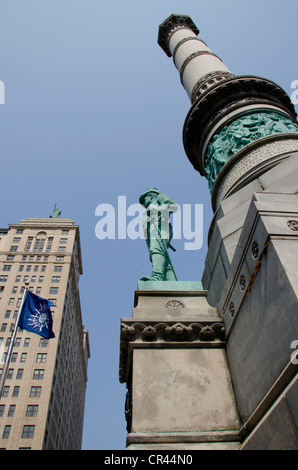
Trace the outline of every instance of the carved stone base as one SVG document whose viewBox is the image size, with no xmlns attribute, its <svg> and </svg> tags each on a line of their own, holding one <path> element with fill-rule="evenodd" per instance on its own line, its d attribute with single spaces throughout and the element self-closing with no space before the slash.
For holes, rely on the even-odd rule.
<svg viewBox="0 0 298 470">
<path fill-rule="evenodd" d="M 136 291 L 136 300 L 132 318 L 122 318 L 121 323 L 120 382 L 126 382 L 128 390 L 126 404 L 127 428 L 128 432 L 127 443 L 130 449 L 157 449 L 170 448 L 174 450 L 182 448 L 239 448 L 238 432 L 241 426 L 235 404 L 226 358 L 223 320 L 219 318 L 216 309 L 209 307 L 206 301 L 207 291 Z"/>
</svg>

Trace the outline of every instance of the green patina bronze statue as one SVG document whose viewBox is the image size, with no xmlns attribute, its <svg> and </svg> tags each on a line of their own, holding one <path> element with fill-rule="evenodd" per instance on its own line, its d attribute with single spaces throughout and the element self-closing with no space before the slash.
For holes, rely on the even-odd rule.
<svg viewBox="0 0 298 470">
<path fill-rule="evenodd" d="M 57 208 L 56 205 L 56 203 L 53 210 L 53 216 L 51 217 L 55 218 L 59 218 L 62 212 L 62 211 Z"/>
<path fill-rule="evenodd" d="M 214 136 L 208 147 L 204 166 L 207 178 L 209 182 L 209 189 L 212 191 L 215 180 L 223 165 L 238 151 L 246 145 L 256 140 L 272 134 L 283 133 L 298 132 L 298 126 L 290 118 L 283 114 L 276 112 L 254 112 L 242 115 L 219 130 Z"/>
<path fill-rule="evenodd" d="M 170 197 L 162 193 L 155 188 L 151 188 L 140 196 L 139 201 L 146 209 L 144 216 L 143 223 L 144 234 L 149 252 L 149 257 L 152 264 L 152 273 L 150 277 L 145 276 L 140 279 L 142 281 L 173 281 L 177 280 L 176 274 L 174 270 L 172 262 L 168 252 L 168 248 L 175 250 L 170 243 L 173 235 L 172 225 L 169 221 L 169 216 L 179 208 Z"/>
</svg>

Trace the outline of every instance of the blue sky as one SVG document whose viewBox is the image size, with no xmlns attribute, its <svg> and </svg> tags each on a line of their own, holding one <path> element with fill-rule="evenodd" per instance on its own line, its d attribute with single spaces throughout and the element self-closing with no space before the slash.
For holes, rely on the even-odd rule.
<svg viewBox="0 0 298 470">
<path fill-rule="evenodd" d="M 94 235 L 97 218 L 94 211 L 99 204 L 112 204 L 117 211 L 118 196 L 126 196 L 127 205 L 137 203 L 139 195 L 149 187 L 156 186 L 179 204 L 203 204 L 204 244 L 199 251 L 184 251 L 184 239 L 175 241 L 176 252 L 172 259 L 179 280 L 200 280 L 204 269 L 208 228 L 212 218 L 209 189 L 206 181 L 193 169 L 184 152 L 182 140 L 182 128 L 190 103 L 172 62 L 157 44 L 158 25 L 172 13 L 189 14 L 200 30 L 200 36 L 234 73 L 260 75 L 275 81 L 291 94 L 291 82 L 298 80 L 297 57 L 297 0 L 251 0 L 247 2 L 232 0 L 211 0 L 204 2 L 190 0 L 110 1 L 94 0 L 0 0 L 0 79 L 5 83 L 5 104 L 0 106 L 1 138 L 0 142 L 1 168 L 0 176 L 2 195 L 0 226 L 5 227 L 27 217 L 49 217 L 56 202 L 63 216 L 73 219 L 80 227 L 84 273 L 80 281 L 81 303 L 84 323 L 90 334 L 91 354 L 88 375 L 83 443 L 83 449 L 121 449 L 125 448 L 126 428 L 124 416 L 125 385 L 118 383 L 120 317 L 131 317 L 137 280 L 151 271 L 144 240 L 100 240 Z"/>
</svg>

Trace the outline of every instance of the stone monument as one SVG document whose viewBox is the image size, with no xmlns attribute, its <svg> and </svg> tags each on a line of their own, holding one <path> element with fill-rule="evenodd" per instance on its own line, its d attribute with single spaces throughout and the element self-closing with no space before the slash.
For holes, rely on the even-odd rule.
<svg viewBox="0 0 298 470">
<path fill-rule="evenodd" d="M 294 106 L 284 90 L 268 79 L 251 75 L 235 76 L 198 36 L 199 30 L 188 15 L 170 15 L 159 27 L 158 43 L 174 63 L 191 103 L 183 128 L 183 141 L 186 154 L 195 169 L 208 180 L 214 217 L 209 230 L 208 249 L 202 282 L 151 279 L 140 280 L 136 291 L 132 318 L 123 318 L 121 324 L 120 381 L 127 384 L 126 412 L 128 433 L 127 446 L 131 449 L 298 449 L 297 379 L 298 359 L 293 348 L 298 344 L 297 301 L 298 283 L 296 254 L 298 245 L 298 128 Z"/>
<path fill-rule="evenodd" d="M 167 55 L 172 57 L 183 85 L 192 103 L 184 124 L 183 137 L 185 152 L 195 169 L 208 179 L 214 216 L 209 233 L 209 246 L 202 282 L 208 293 L 207 302 L 217 310 L 225 325 L 227 358 L 241 424 L 239 435 L 242 449 L 298 449 L 297 431 L 298 427 L 297 403 L 298 399 L 297 362 L 293 349 L 298 341 L 297 302 L 298 282 L 296 261 L 298 245 L 298 126 L 295 109 L 289 97 L 282 88 L 268 79 L 251 75 L 235 76 L 198 36 L 199 31 L 189 16 L 172 15 L 160 25 L 158 42 Z"/>
</svg>

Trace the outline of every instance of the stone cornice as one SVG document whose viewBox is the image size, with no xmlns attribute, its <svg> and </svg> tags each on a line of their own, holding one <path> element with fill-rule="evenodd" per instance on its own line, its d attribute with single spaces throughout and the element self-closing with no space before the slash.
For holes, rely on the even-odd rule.
<svg viewBox="0 0 298 470">
<path fill-rule="evenodd" d="M 223 346 L 225 345 L 225 334 L 223 322 L 221 319 L 214 321 L 183 321 L 179 322 L 175 321 L 170 321 L 162 322 L 147 320 L 141 322 L 131 319 L 122 319 L 121 324 L 120 349 L 120 356 L 119 379 L 121 383 L 125 383 L 127 378 L 128 366 L 128 355 L 129 345 L 150 345 L 155 344 L 157 348 L 161 344 L 167 343 L 167 347 L 173 346 L 177 347 L 181 346 L 185 347 L 185 343 L 194 347 L 210 347 L 210 343 Z"/>
</svg>

